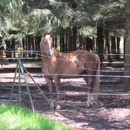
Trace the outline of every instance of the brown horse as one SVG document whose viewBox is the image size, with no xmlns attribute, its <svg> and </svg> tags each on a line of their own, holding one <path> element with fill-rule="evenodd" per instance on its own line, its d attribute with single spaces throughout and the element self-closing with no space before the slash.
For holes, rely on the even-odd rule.
<svg viewBox="0 0 130 130">
<path fill-rule="evenodd" d="M 100 61 L 99 57 L 95 54 L 87 51 L 85 50 L 80 50 L 74 51 L 70 53 L 63 53 L 58 51 L 54 48 L 52 47 L 53 45 L 53 38 L 52 34 L 44 34 L 41 39 L 40 46 L 41 50 L 42 64 L 42 71 L 44 75 L 46 81 L 48 85 L 50 93 L 54 92 L 53 91 L 52 81 L 54 80 L 57 94 L 58 101 L 58 105 L 56 106 L 61 107 L 59 106 L 60 96 L 59 98 L 60 90 L 60 79 L 73 77 L 80 74 L 86 74 L 86 76 L 84 78 L 85 82 L 87 83 L 88 89 L 88 94 L 87 105 L 89 106 L 93 99 L 96 101 L 98 97 L 99 88 L 100 72 Z M 53 94 L 50 94 L 50 104 L 51 108 L 55 108 Z M 96 93 L 93 98 L 92 92 Z"/>
<path fill-rule="evenodd" d="M 2 44 L 0 47 L 0 57 L 1 67 L 2 65 L 2 60 L 4 53 L 4 52 L 6 49 L 6 44 Z"/>
</svg>

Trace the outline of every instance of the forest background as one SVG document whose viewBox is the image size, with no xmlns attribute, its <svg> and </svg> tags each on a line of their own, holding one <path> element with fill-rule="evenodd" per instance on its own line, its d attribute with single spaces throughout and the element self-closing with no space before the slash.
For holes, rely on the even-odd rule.
<svg viewBox="0 0 130 130">
<path fill-rule="evenodd" d="M 40 51 L 39 46 L 40 41 L 41 37 L 44 32 L 53 33 L 54 37 L 54 47 L 63 52 L 70 52 L 79 49 L 85 49 L 89 51 L 92 51 L 98 54 L 102 63 L 104 61 L 108 61 L 109 65 L 113 62 L 113 59 L 120 60 L 124 60 L 124 76 L 128 77 L 128 78 L 124 78 L 124 91 L 130 92 L 130 82 L 129 77 L 130 73 L 130 57 L 129 59 L 130 51 L 130 5 L 130 0 L 69 0 L 0 0 L 0 40 L 1 44 L 5 42 L 7 45 L 7 50 L 6 57 L 15 57 L 15 51 L 13 54 L 8 51 L 12 50 L 16 50 L 18 46 L 23 48 L 25 50 L 31 50 Z M 40 55 L 24 53 L 22 57 L 28 57 L 32 56 L 35 57 Z M 106 55 L 104 58 L 104 54 Z"/>
</svg>

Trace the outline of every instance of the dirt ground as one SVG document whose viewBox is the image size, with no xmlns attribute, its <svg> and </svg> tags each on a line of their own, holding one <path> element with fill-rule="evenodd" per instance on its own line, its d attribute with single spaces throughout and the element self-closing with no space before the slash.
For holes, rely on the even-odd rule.
<svg viewBox="0 0 130 130">
<path fill-rule="evenodd" d="M 57 122 L 64 123 L 75 130 L 129 130 L 130 128 L 130 95 L 122 93 L 123 85 L 123 81 L 122 77 L 117 77 L 123 75 L 123 73 L 121 69 L 118 70 L 113 68 L 109 68 L 108 70 L 105 70 L 101 72 L 100 88 L 100 93 L 99 98 L 96 104 L 93 104 L 89 107 L 86 106 L 87 94 L 87 90 L 86 85 L 82 77 L 75 78 L 71 79 L 62 80 L 61 87 L 62 95 L 62 99 L 60 103 L 61 107 L 61 110 L 51 110 L 49 105 L 48 103 L 38 89 L 37 86 L 30 77 L 26 74 L 26 77 L 27 81 L 32 97 L 35 109 L 35 111 L 39 111 L 40 112 L 42 117 L 46 117 Z M 8 103 L 9 101 L 8 99 L 10 94 L 13 83 L 14 78 L 14 74 L 10 70 L 5 73 L 3 72 L 1 67 L 0 80 L 0 103 Z M 41 73 L 40 69 L 34 71 L 34 67 L 31 72 L 31 75 L 35 81 L 40 87 L 44 92 L 47 97 L 49 98 L 48 89 L 45 81 Z M 26 86 L 24 83 L 24 79 L 22 75 L 21 76 L 21 84 L 22 104 L 30 109 L 32 109 L 30 101 L 27 92 Z M 16 97 L 18 97 L 18 85 L 19 87 L 18 80 L 18 75 L 16 75 L 16 80 L 15 80 L 12 103 L 14 104 L 17 103 Z"/>
</svg>

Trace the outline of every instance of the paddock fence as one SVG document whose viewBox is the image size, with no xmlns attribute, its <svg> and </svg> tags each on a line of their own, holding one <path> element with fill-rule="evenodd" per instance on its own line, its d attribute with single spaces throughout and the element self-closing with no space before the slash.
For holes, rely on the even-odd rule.
<svg viewBox="0 0 130 130">
<path fill-rule="evenodd" d="M 130 76 L 124 76 L 124 61 L 122 60 L 117 61 L 117 60 L 112 61 L 111 63 L 107 61 L 102 62 L 103 66 L 101 69 L 101 75 L 96 75 L 99 76 L 100 76 L 100 91 L 99 95 L 101 100 L 105 101 L 107 100 L 106 97 L 108 98 L 112 97 L 116 100 L 115 96 L 121 98 L 121 96 L 125 96 L 126 100 L 127 99 L 124 104 L 127 102 L 128 105 L 129 103 L 130 94 L 126 93 L 123 93 L 123 79 L 126 78 L 130 78 Z M 61 89 L 62 93 L 60 95 L 66 98 L 63 99 L 65 100 L 61 100 L 61 104 L 69 106 L 76 108 L 85 108 L 85 104 L 87 97 L 87 91 L 88 87 L 87 87 L 85 82 L 84 82 L 83 78 L 87 76 L 92 76 L 90 75 L 78 75 L 77 77 L 67 80 L 62 80 L 61 85 Z M 1 95 L 4 96 L 9 96 L 9 94 L 8 92 L 11 91 L 11 87 L 10 83 L 12 82 L 13 77 L 10 78 L 10 77 L 8 73 L 2 74 L 0 74 L 0 78 L 4 77 L 5 75 L 5 82 L 1 81 L 0 89 L 1 89 Z M 40 71 L 36 72 L 32 72 L 33 77 L 36 82 L 41 88 L 41 89 L 47 97 L 49 100 L 49 94 L 44 77 Z M 32 96 L 34 100 L 34 105 L 37 105 L 36 100 L 40 100 L 40 102 L 42 98 L 44 104 L 48 105 L 47 104 L 47 102 L 45 98 L 41 95 L 39 91 L 37 91 L 35 87 L 36 87 L 30 80 L 28 76 L 28 74 L 26 74 L 27 78 L 27 80 L 29 83 L 29 88 L 30 86 Z M 23 53 L 25 53 L 29 55 L 34 55 L 38 57 L 40 60 L 40 50 L 21 50 L 21 58 L 24 58 Z M 21 91 L 23 98 L 22 100 L 28 104 L 27 101 L 27 97 L 28 93 L 27 93 L 25 88 L 25 84 L 22 77 L 21 78 L 21 85 L 23 86 L 23 90 L 21 90 Z M 10 48 L 8 48 L 7 52 L 11 53 L 13 57 L 14 52 L 16 61 L 18 58 L 17 53 L 18 55 L 18 51 L 14 49 L 15 50 L 11 50 Z M 19 91 L 17 85 L 18 87 L 19 81 L 17 80 L 16 79 L 15 88 L 14 92 L 15 91 L 14 95 L 17 96 L 18 96 Z M 7 65 L 5 65 L 3 63 L 3 68 L 6 66 L 10 65 L 11 63 L 12 62 L 8 61 L 8 57 L 4 56 L 4 60 L 6 60 L 7 57 Z M 106 104 L 109 102 L 106 102 L 105 106 L 109 106 L 111 104 Z M 54 92 L 53 94 L 56 95 L 58 93 Z M 55 103 L 56 101 L 57 103 L 56 97 L 55 95 Z M 117 55 L 121 55 L 122 57 L 122 54 L 115 54 Z M 57 59 L 60 60 L 65 60 L 63 59 Z M 4 93 L 2 93 L 2 92 L 7 91 Z M 113 54 L 109 54 L 107 55 L 111 55 Z M 52 80 L 51 83 L 52 81 L 54 85 L 54 83 Z M 44 106 L 46 109 L 45 105 Z M 104 97 L 105 95 L 105 99 Z"/>
</svg>

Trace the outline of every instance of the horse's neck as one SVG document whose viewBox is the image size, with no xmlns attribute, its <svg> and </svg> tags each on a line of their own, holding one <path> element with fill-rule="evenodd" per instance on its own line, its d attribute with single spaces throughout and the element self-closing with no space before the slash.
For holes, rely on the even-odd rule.
<svg viewBox="0 0 130 130">
<path fill-rule="evenodd" d="M 54 48 L 53 47 L 54 56 L 59 57 L 59 55 L 63 55 L 63 53 Z"/>
</svg>

